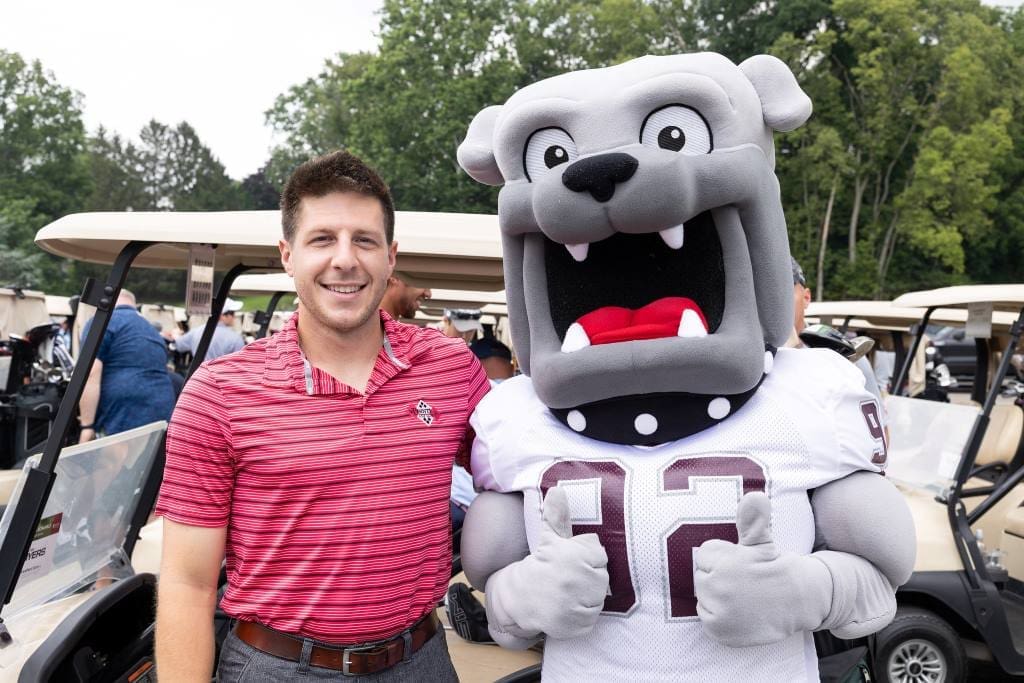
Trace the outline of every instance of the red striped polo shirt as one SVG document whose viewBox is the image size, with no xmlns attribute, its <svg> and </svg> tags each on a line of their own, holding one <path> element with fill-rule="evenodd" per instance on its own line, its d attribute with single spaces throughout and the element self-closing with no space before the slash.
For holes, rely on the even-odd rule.
<svg viewBox="0 0 1024 683">
<path fill-rule="evenodd" d="M 227 527 L 227 588 L 221 607 L 234 618 L 256 621 L 278 630 L 338 644 L 353 644 L 390 637 L 407 628 L 435 606 L 446 590 L 451 564 L 449 497 L 453 457 L 466 443 L 469 416 L 490 385 L 479 363 L 461 339 L 450 339 L 435 330 L 397 323 L 382 312 L 386 337 L 364 394 L 307 363 L 297 342 L 296 314 L 278 334 L 202 365 L 183 389 L 167 432 L 166 467 L 156 513 L 188 526 Z"/>
</svg>

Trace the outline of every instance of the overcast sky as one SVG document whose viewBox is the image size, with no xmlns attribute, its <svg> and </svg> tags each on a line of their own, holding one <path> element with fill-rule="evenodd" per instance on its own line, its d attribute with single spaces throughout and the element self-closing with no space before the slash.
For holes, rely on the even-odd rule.
<svg viewBox="0 0 1024 683">
<path fill-rule="evenodd" d="M 0 48 L 20 53 L 23 57 L 40 60 L 61 82 L 84 95 L 84 119 L 90 131 L 99 125 L 133 138 L 151 117 L 172 125 L 186 119 L 225 166 L 229 175 L 239 180 L 255 170 L 267 159 L 272 133 L 264 124 L 264 113 L 287 88 L 319 72 L 325 59 L 341 51 L 375 50 L 379 0 L 364 1 L 344 0 L 176 0 L 172 3 L 147 0 L 48 0 L 44 2 L 0 0 Z"/>
<path fill-rule="evenodd" d="M 380 0 L 177 0 L 173 3 L 148 0 L 48 0 L 44 1 L 0 0 L 0 47 L 40 61 L 64 84 L 84 94 L 84 117 L 90 132 L 100 124 L 132 139 L 151 117 L 171 125 L 187 119 L 235 179 L 240 179 L 257 169 L 266 159 L 273 139 L 263 116 L 279 94 L 319 72 L 325 59 L 340 51 L 375 50 Z M 1019 6 L 1024 0 L 988 0 L 990 4 Z"/>
</svg>

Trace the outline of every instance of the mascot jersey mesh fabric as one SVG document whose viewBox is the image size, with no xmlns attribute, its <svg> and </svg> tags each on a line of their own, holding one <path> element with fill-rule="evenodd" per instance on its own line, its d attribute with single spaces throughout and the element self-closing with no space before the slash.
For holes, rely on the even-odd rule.
<svg viewBox="0 0 1024 683">
<path fill-rule="evenodd" d="M 810 634 L 798 634 L 776 644 L 734 649 L 718 644 L 703 633 L 694 608 L 692 550 L 711 537 L 736 541 L 735 515 L 738 498 L 745 491 L 764 490 L 772 499 L 772 524 L 775 542 L 784 549 L 802 553 L 811 552 L 815 530 L 806 491 L 857 470 L 879 468 L 872 460 L 885 448 L 866 420 L 878 414 L 876 405 L 855 368 L 830 350 L 782 350 L 761 389 L 736 417 L 692 437 L 650 448 L 602 443 L 565 429 L 537 398 L 527 377 L 512 378 L 497 387 L 480 403 L 471 422 L 478 436 L 471 459 L 476 484 L 493 491 L 523 491 L 528 533 L 532 543 L 541 522 L 541 492 L 557 484 L 568 490 L 574 533 L 597 533 L 609 556 L 610 593 L 603 614 L 592 632 L 580 638 L 545 642 L 544 680 L 579 680 L 579 672 L 588 672 L 598 680 L 614 680 L 628 671 L 639 680 L 816 680 L 817 664 Z M 837 378 L 826 385 L 815 380 L 825 374 Z"/>
<path fill-rule="evenodd" d="M 614 67 L 563 74 L 520 89 L 504 105 L 485 108 L 475 117 L 458 152 L 459 164 L 477 181 L 502 186 L 498 207 L 512 338 L 525 377 L 504 383 L 478 408 L 474 471 L 478 487 L 525 493 L 525 523 L 520 509 L 511 512 L 528 533 L 530 555 L 490 574 L 488 609 L 520 648 L 540 628 L 547 632 L 544 679 L 736 680 L 745 675 L 764 680 L 816 680 L 816 663 L 809 631 L 790 628 L 772 644 L 730 649 L 709 638 L 693 613 L 695 583 L 687 553 L 709 537 L 735 542 L 738 499 L 762 487 L 768 493 L 775 542 L 791 555 L 810 553 L 815 527 L 806 491 L 859 469 L 876 471 L 885 454 L 876 408 L 846 361 L 809 351 L 777 353 L 794 326 L 789 246 L 774 165 L 773 131 L 793 130 L 809 118 L 812 105 L 783 61 L 762 54 L 736 65 L 720 54 L 705 53 L 637 59 Z M 598 531 L 608 557 L 608 595 L 601 613 L 596 602 L 553 612 L 542 608 L 515 616 L 516 604 L 528 606 L 526 577 L 558 570 L 550 558 L 594 547 L 584 535 Z M 573 538 L 563 551 L 536 541 L 541 491 L 558 483 L 567 494 Z M 888 584 L 869 565 L 868 579 L 881 588 L 883 611 L 896 608 Z M 467 574 L 475 554 L 472 534 L 463 543 Z M 593 595 L 595 581 L 584 566 L 581 585 Z M 564 613 L 579 621 L 539 624 L 535 615 L 554 621 Z M 505 507 L 493 528 L 507 525 L 509 514 Z M 758 640 L 746 630 L 744 643 Z"/>
</svg>

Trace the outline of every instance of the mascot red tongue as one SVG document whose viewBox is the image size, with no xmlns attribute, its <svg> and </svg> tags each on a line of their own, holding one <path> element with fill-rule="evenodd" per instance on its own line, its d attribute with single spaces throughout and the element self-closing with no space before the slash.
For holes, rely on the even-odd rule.
<svg viewBox="0 0 1024 683">
<path fill-rule="evenodd" d="M 842 638 L 861 638 L 887 625 L 895 611 L 894 589 L 911 575 L 915 543 L 909 512 L 895 488 L 879 473 L 885 461 L 885 435 L 878 427 L 880 411 L 856 369 L 831 351 L 781 349 L 793 327 L 793 295 L 788 242 L 774 166 L 773 131 L 791 131 L 808 119 L 812 105 L 783 61 L 761 54 L 736 65 L 721 55 L 706 53 L 640 59 L 604 69 L 567 73 L 520 89 L 504 104 L 478 113 L 457 153 L 460 165 L 477 181 L 502 187 L 498 204 L 511 330 L 523 375 L 502 382 L 478 406 L 471 420 L 475 435 L 470 465 L 479 494 L 468 512 L 462 536 L 462 562 L 470 582 L 485 590 L 489 632 L 504 647 L 525 648 L 545 637 L 543 677 L 552 681 L 814 681 L 819 679 L 812 632 L 827 630 Z"/>
<path fill-rule="evenodd" d="M 706 336 L 708 326 L 705 316 L 696 303 L 689 298 L 679 297 L 665 297 L 636 310 L 610 306 L 600 308 L 579 318 L 577 322 L 585 333 L 591 345 L 596 345 L 634 340 L 681 336 Z"/>
</svg>

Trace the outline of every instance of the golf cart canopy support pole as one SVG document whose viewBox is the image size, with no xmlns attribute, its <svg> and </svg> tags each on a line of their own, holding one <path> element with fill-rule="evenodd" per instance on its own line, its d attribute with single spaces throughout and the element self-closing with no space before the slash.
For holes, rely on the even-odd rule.
<svg viewBox="0 0 1024 683">
<path fill-rule="evenodd" d="M 249 266 L 238 264 L 230 269 L 224 276 L 221 282 L 216 295 L 211 305 L 211 312 L 206 324 L 199 344 L 194 353 L 192 361 L 188 369 L 186 379 L 190 378 L 205 358 L 205 356 L 227 299 L 231 286 L 238 275 L 250 269 Z"/>
<path fill-rule="evenodd" d="M 261 339 L 267 336 L 270 324 L 273 318 L 273 315 L 281 298 L 288 292 L 283 291 L 279 291 L 274 293 L 269 301 L 266 312 L 257 312 L 255 319 L 259 326 L 255 339 Z"/>
<path fill-rule="evenodd" d="M 914 337 L 914 340 L 908 353 L 905 358 L 895 382 L 892 384 L 892 394 L 898 396 L 904 395 L 904 385 L 906 382 L 909 374 L 909 370 L 915 356 L 923 338 L 927 325 L 935 307 L 930 307 L 926 311 L 918 326 L 917 332 Z"/>
<path fill-rule="evenodd" d="M 979 576 L 988 579 L 984 561 L 970 528 L 970 519 L 964 509 L 961 499 L 962 488 L 970 476 L 972 470 L 990 421 L 990 414 L 1000 392 L 1002 381 L 1008 371 L 1012 354 L 1020 340 L 1024 323 L 1024 308 L 1012 326 L 1008 344 L 989 387 L 983 407 L 976 419 L 959 463 L 947 502 L 948 517 L 965 570 L 966 578 L 975 589 L 980 585 Z M 982 502 L 974 512 L 972 518 L 976 519 L 1000 500 L 1012 487 L 1000 486 Z M 965 546 L 971 560 L 965 555 Z"/>
<path fill-rule="evenodd" d="M 1017 347 L 1024 329 L 1024 310 L 1021 310 L 1021 316 L 1012 326 L 1008 343 L 1001 357 L 1000 362 L 989 389 L 981 412 L 977 417 L 956 474 L 953 493 L 959 499 L 963 486 L 969 478 L 988 425 L 990 413 L 1000 392 L 1002 382 L 1008 371 L 1013 352 Z M 1000 485 L 968 515 L 967 520 L 972 524 L 1002 499 L 1020 478 L 1024 471 L 1022 470 Z"/>
<path fill-rule="evenodd" d="M 9 603 L 54 481 L 56 464 L 95 359 L 129 269 L 135 257 L 154 242 L 132 241 L 124 246 L 114 262 L 106 283 L 101 289 L 93 278 L 87 279 L 81 298 L 82 302 L 95 306 L 97 310 L 83 345 L 64 396 L 61 401 L 50 433 L 45 444 L 39 464 L 27 470 L 25 484 L 17 503 L 10 525 L 0 547 L 0 614 L 5 605 Z"/>
</svg>

